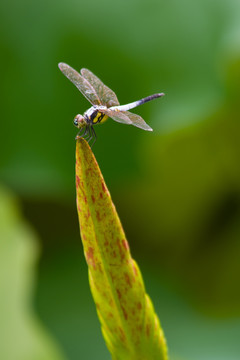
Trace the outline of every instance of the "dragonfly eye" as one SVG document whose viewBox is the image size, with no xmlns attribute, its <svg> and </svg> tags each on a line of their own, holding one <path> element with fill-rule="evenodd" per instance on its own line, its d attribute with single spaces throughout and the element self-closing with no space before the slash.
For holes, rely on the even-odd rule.
<svg viewBox="0 0 240 360">
<path fill-rule="evenodd" d="M 76 119 L 75 117 L 73 122 L 75 126 L 78 126 L 78 122 L 77 117 Z"/>
</svg>

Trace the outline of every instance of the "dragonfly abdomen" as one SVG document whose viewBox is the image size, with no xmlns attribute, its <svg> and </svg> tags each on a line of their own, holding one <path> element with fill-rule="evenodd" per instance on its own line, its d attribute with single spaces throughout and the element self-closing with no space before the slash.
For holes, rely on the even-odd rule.
<svg viewBox="0 0 240 360">
<path fill-rule="evenodd" d="M 112 110 L 127 111 L 145 103 L 160 97 L 164 96 L 164 93 L 157 93 L 136 101 L 125 105 L 116 106 L 109 108 Z"/>
</svg>

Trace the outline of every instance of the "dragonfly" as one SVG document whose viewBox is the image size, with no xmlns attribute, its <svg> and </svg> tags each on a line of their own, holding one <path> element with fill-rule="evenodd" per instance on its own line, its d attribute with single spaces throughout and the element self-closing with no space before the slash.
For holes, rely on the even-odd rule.
<svg viewBox="0 0 240 360">
<path fill-rule="evenodd" d="M 58 65 L 63 74 L 71 81 L 92 105 L 83 115 L 77 114 L 74 119 L 74 124 L 79 130 L 76 139 L 82 137 L 89 142 L 93 139 L 92 146 L 95 142 L 97 137 L 93 126 L 104 122 L 109 118 L 110 118 L 117 122 L 134 126 L 147 131 L 152 131 L 153 129 L 144 121 L 142 117 L 129 111 L 131 109 L 157 98 L 164 96 L 164 93 L 158 93 L 124 105 L 120 105 L 116 95 L 113 90 L 108 87 L 95 75 L 89 70 L 85 68 L 81 69 L 79 73 L 69 65 L 61 62 Z"/>
</svg>

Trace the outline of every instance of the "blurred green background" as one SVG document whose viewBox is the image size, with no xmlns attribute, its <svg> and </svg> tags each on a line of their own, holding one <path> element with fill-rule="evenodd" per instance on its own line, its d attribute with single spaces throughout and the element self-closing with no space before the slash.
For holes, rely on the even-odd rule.
<svg viewBox="0 0 240 360">
<path fill-rule="evenodd" d="M 240 123 L 239 95 L 240 90 L 240 0 L 126 1 L 32 1 L 2 0 L 0 6 L 1 85 L 0 131 L 0 359 L 7 360 L 111 359 L 103 340 L 88 284 L 86 267 L 81 244 L 75 204 L 75 181 L 74 177 L 76 129 L 71 122 L 76 113 L 83 113 L 89 106 L 88 102 L 60 72 L 56 64 L 62 60 L 78 70 L 82 67 L 89 68 L 117 93 L 120 103 L 124 104 L 157 92 L 166 92 L 165 97 L 135 109 L 155 131 L 151 133 L 110 121 L 96 128 L 98 140 L 93 149 L 123 224 L 132 252 L 142 271 L 146 286 L 160 318 L 168 343 L 171 360 L 239 360 L 240 355 Z"/>
</svg>

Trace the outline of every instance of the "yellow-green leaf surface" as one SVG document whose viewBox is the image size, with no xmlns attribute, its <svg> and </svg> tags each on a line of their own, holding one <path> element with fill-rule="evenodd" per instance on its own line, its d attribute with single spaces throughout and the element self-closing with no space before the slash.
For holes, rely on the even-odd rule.
<svg viewBox="0 0 240 360">
<path fill-rule="evenodd" d="M 96 306 L 106 344 L 114 360 L 141 360 L 166 360 L 168 355 L 164 335 L 150 299 L 145 290 L 141 274 L 137 265 L 131 256 L 128 243 L 114 205 L 95 158 L 88 144 L 82 139 L 78 139 L 76 151 L 76 172 L 77 206 L 80 224 L 80 228 L 86 260 L 88 264 L 90 285 Z"/>
</svg>

